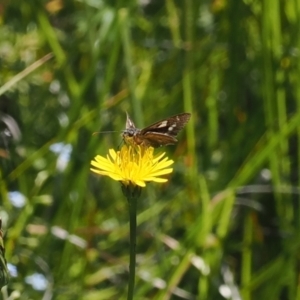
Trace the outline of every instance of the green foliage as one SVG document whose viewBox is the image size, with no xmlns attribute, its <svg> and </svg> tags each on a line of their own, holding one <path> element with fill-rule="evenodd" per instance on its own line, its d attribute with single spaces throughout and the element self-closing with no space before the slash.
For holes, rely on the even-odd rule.
<svg viewBox="0 0 300 300">
<path fill-rule="evenodd" d="M 5 249 L 3 241 L 3 233 L 1 227 L 2 229 L 2 221 L 0 218 L 0 288 L 8 284 L 9 280 L 9 276 L 8 271 L 6 264 L 5 255 Z"/>
<path fill-rule="evenodd" d="M 94 176 L 89 169 L 92 158 L 98 154 L 105 156 L 109 148 L 118 148 L 127 110 L 139 127 L 184 111 L 192 113 L 192 119 L 179 138 L 177 146 L 165 148 L 176 167 L 167 184 L 150 184 L 143 191 L 138 204 L 138 218 L 136 299 L 223 299 L 227 295 L 227 299 L 300 299 L 299 272 L 300 223 L 299 186 L 300 62 L 300 14 L 298 1 L 191 1 L 129 1 L 62 1 L 23 1 L 11 0 L 0 3 L 0 216 L 3 220 L 5 255 L 10 268 L 15 267 L 7 287 L 2 289 L 3 299 L 19 294 L 21 299 L 125 299 L 128 279 L 129 243 L 128 208 L 119 183 L 106 178 Z M 93 135 L 94 131 L 117 131 L 117 133 Z"/>
</svg>

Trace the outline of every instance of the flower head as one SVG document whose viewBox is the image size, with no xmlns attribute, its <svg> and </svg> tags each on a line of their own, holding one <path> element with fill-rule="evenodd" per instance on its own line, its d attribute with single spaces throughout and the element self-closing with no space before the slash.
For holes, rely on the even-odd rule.
<svg viewBox="0 0 300 300">
<path fill-rule="evenodd" d="M 138 146 L 134 147 L 130 145 L 123 145 L 121 150 L 116 152 L 113 148 L 109 150 L 109 154 L 105 157 L 98 155 L 91 162 L 92 167 L 91 170 L 95 173 L 108 176 L 117 181 L 121 181 L 125 185 L 136 185 L 142 187 L 146 186 L 145 182 L 150 181 L 158 182 L 162 183 L 168 180 L 160 177 L 170 173 L 174 170 L 168 167 L 174 163 L 173 159 L 168 161 L 168 157 L 164 157 L 165 153 L 154 155 L 152 147 L 146 147 Z"/>
</svg>

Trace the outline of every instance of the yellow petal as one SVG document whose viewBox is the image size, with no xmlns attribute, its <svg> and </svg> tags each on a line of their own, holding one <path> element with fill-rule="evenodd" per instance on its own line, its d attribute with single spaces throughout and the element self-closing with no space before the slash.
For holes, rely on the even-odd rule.
<svg viewBox="0 0 300 300">
<path fill-rule="evenodd" d="M 145 181 L 164 182 L 168 180 L 164 178 L 159 177 L 170 173 L 174 170 L 168 167 L 175 162 L 165 157 L 165 152 L 154 156 L 153 153 L 154 149 L 151 147 L 144 147 L 128 145 L 124 145 L 121 150 L 116 152 L 114 149 L 109 149 L 109 152 L 106 157 L 98 155 L 91 162 L 91 171 L 97 174 L 107 176 L 117 181 L 121 181 L 126 185 L 131 184 L 143 187 L 147 186 L 146 185 Z"/>
</svg>

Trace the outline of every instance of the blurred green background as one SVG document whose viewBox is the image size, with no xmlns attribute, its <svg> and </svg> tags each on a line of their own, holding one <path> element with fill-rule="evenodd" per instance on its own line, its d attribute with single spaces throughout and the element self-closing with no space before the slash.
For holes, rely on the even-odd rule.
<svg viewBox="0 0 300 300">
<path fill-rule="evenodd" d="M 138 219 L 136 299 L 246 299 L 300 299 L 300 204 L 299 200 L 300 120 L 300 1 L 257 0 L 184 0 L 126 0 L 49 0 L 5 0 L 0 3 L 0 213 L 3 223 L 6 257 L 10 272 L 10 284 L 2 289 L 2 299 L 82 299 L 86 300 L 126 299 L 128 272 L 128 208 L 119 183 L 108 178 L 96 176 L 90 172 L 90 162 L 96 154 L 106 155 L 109 148 L 119 149 L 127 110 L 139 128 L 181 112 L 192 112 L 192 118 L 179 137 L 178 145 L 161 148 L 176 164 L 167 184 L 148 184 L 139 200 Z M 91 135 L 96 131 L 117 131 L 113 133 Z"/>
</svg>

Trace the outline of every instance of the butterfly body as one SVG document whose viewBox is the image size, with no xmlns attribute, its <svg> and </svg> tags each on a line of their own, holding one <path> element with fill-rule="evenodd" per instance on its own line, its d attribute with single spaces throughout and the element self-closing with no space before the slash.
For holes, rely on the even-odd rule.
<svg viewBox="0 0 300 300">
<path fill-rule="evenodd" d="M 176 143 L 177 141 L 176 137 L 179 132 L 187 123 L 191 117 L 191 113 L 182 113 L 162 120 L 142 129 L 137 129 L 127 113 L 126 128 L 123 132 L 123 138 L 125 142 L 129 143 L 133 143 L 137 145 L 141 145 L 154 147 L 154 148 L 166 145 L 171 145 Z"/>
</svg>

